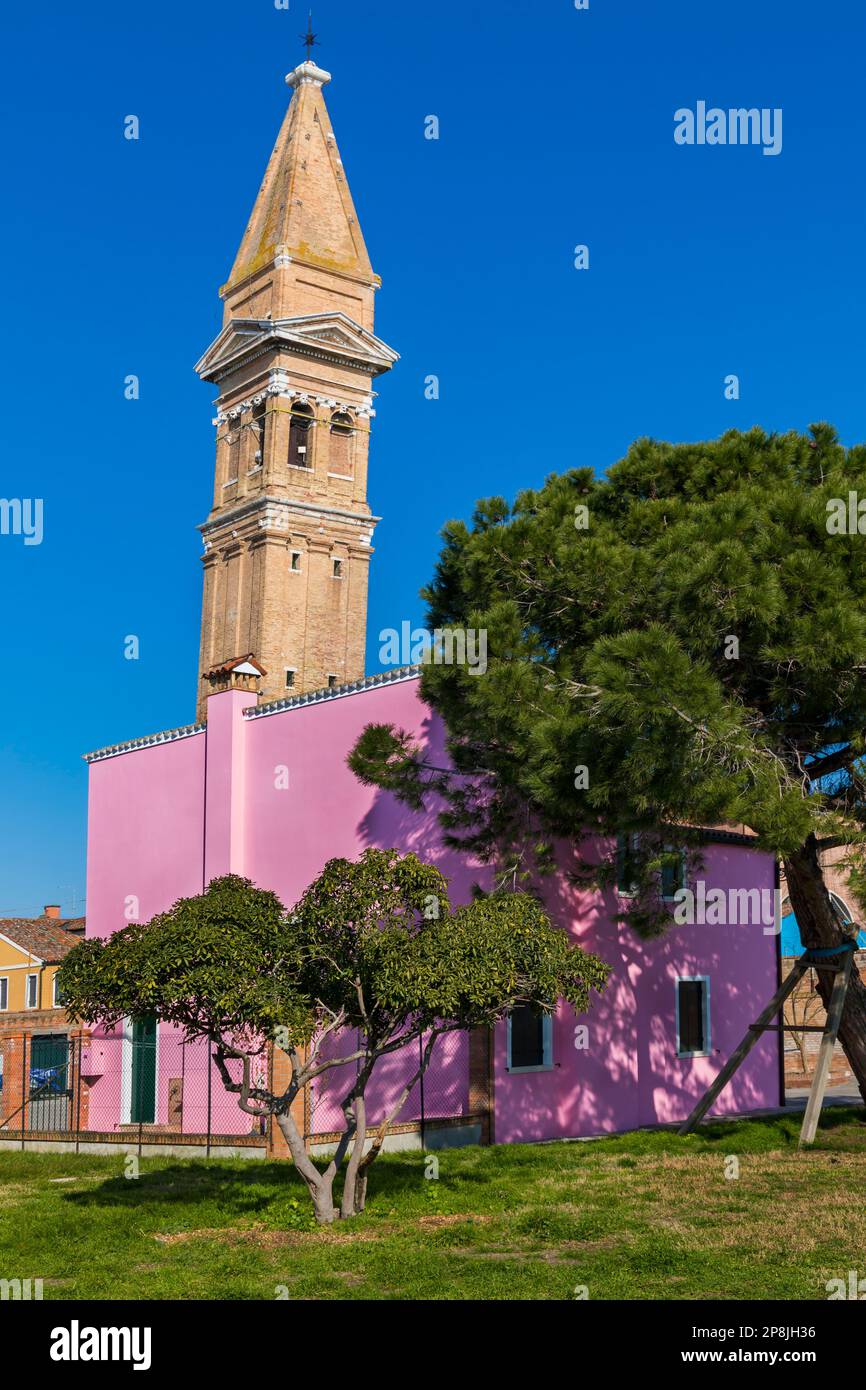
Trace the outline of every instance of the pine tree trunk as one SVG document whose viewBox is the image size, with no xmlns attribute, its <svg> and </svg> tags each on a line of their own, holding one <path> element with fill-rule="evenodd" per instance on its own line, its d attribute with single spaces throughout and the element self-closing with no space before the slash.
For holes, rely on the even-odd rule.
<svg viewBox="0 0 866 1390">
<path fill-rule="evenodd" d="M 813 834 L 799 850 L 784 859 L 784 863 L 791 905 L 797 920 L 804 946 L 808 948 L 827 948 L 848 940 L 831 906 L 829 895 L 821 870 L 817 842 Z M 851 975 L 839 1033 L 839 1039 L 858 1084 L 861 1095 L 866 1103 L 866 987 L 855 969 Z M 816 974 L 818 991 L 824 1005 L 828 1006 L 834 978 L 830 971 L 818 970 Z"/>
</svg>

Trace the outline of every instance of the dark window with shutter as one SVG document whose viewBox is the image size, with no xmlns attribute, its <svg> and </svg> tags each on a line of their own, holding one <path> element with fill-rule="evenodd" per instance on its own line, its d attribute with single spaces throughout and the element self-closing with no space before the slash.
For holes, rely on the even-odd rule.
<svg viewBox="0 0 866 1390">
<path fill-rule="evenodd" d="M 253 429 L 255 441 L 255 456 L 252 462 L 252 467 L 263 466 L 265 458 L 266 405 L 262 402 L 254 408 L 253 419 Z"/>
<path fill-rule="evenodd" d="M 678 995 L 678 1051 L 685 1054 L 694 1053 L 703 1053 L 708 1051 L 707 1026 L 707 981 L 700 980 L 681 980 L 677 981 Z"/>
<path fill-rule="evenodd" d="M 662 896 L 668 899 L 673 898 L 678 891 L 684 886 L 685 877 L 683 855 L 677 851 L 677 856 L 675 862 L 662 864 L 661 881 Z M 665 846 L 665 853 L 670 854 L 675 852 L 672 846 Z"/>
<path fill-rule="evenodd" d="M 511 1040 L 510 1063 L 511 1069 L 545 1066 L 545 1017 L 527 1006 L 519 1006 L 513 1010 L 510 1016 L 510 1036 Z"/>
<path fill-rule="evenodd" d="M 617 852 L 617 887 L 619 892 L 623 894 L 634 894 L 637 889 L 637 860 L 639 849 L 639 836 L 635 833 L 623 834 L 618 837 Z"/>
<path fill-rule="evenodd" d="M 299 404 L 293 407 L 291 413 L 289 451 L 289 465 L 308 468 L 312 466 L 311 450 L 313 414 L 311 407 Z"/>
</svg>

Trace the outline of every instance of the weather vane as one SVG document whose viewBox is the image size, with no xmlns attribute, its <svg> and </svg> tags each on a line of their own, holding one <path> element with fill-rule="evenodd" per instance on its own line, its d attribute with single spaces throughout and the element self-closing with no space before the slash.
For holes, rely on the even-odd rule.
<svg viewBox="0 0 866 1390">
<path fill-rule="evenodd" d="M 312 30 L 312 14 L 310 10 L 308 21 L 308 30 L 305 36 L 301 36 L 307 48 L 307 62 L 312 61 L 312 48 L 318 44 L 317 36 Z"/>
</svg>

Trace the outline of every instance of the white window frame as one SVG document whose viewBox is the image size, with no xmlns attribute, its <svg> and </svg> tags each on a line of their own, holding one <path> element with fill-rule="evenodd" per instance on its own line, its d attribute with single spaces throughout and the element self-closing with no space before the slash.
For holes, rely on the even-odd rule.
<svg viewBox="0 0 866 1390">
<path fill-rule="evenodd" d="M 506 1049 L 507 1053 L 506 1062 L 508 1074 L 525 1074 L 551 1071 L 554 1067 L 553 1056 L 553 1016 L 545 1013 L 542 1020 L 542 1035 L 543 1061 L 541 1065 L 525 1067 L 513 1067 L 512 1062 L 512 1023 L 510 1014 L 507 1019 Z"/>
<path fill-rule="evenodd" d="M 711 1015 L 710 1002 L 710 977 L 706 975 L 699 976 L 677 976 L 675 980 L 676 1043 L 677 1057 L 686 1059 L 708 1057 L 712 1052 Z M 680 1035 L 680 1020 L 679 987 L 680 983 L 700 983 L 704 985 L 703 1005 L 704 1021 L 704 1049 L 700 1051 L 684 1051 L 681 1046 Z"/>
<path fill-rule="evenodd" d="M 58 979 L 56 971 L 52 979 L 52 1005 L 56 1008 L 62 1008 L 66 1006 L 58 1001 L 57 995 L 58 993 Z"/>
<path fill-rule="evenodd" d="M 0 976 L 0 1011 L 8 1011 L 9 987 L 9 976 Z M 2 997 L 5 992 L 5 999 Z M 5 991 L 3 988 L 5 985 Z"/>
<path fill-rule="evenodd" d="M 298 551 L 290 550 L 289 555 L 290 553 L 289 574 L 299 574 L 303 572 L 302 563 L 304 552 Z M 298 560 L 298 564 L 296 568 L 292 562 L 296 556 Z"/>
<path fill-rule="evenodd" d="M 39 1005 L 39 977 L 38 972 L 28 972 L 25 978 L 25 996 L 24 1005 L 25 1009 L 37 1009 Z M 35 1001 L 32 1005 L 29 1001 L 30 993 L 30 983 L 31 979 L 34 983 L 34 989 Z"/>
</svg>

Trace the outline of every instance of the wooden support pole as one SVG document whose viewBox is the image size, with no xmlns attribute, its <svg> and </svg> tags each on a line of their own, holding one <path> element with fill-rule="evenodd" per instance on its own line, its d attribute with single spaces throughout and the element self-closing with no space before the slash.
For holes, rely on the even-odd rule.
<svg viewBox="0 0 866 1390">
<path fill-rule="evenodd" d="M 809 1146 L 814 1142 L 830 1069 L 833 1052 L 837 1038 L 852 968 L 853 951 L 848 950 L 845 956 L 844 964 L 837 972 L 827 1013 L 826 1025 L 810 1090 L 799 1142 L 800 1149 Z"/>
<path fill-rule="evenodd" d="M 764 1028 L 778 1012 L 797 985 L 808 967 L 801 957 L 756 1022 L 749 1027 L 744 1037 L 714 1081 L 680 1128 L 677 1134 L 684 1135 L 690 1133 L 710 1108 L 759 1039 Z"/>
</svg>

